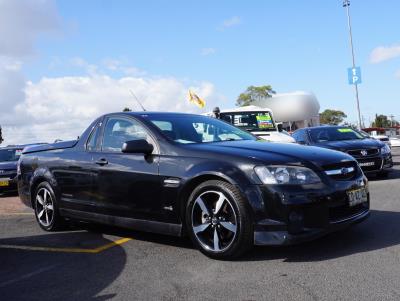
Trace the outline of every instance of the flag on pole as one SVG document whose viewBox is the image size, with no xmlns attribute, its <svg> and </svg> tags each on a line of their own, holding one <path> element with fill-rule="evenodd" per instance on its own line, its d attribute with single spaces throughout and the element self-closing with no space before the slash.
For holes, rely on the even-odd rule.
<svg viewBox="0 0 400 301">
<path fill-rule="evenodd" d="M 202 99 L 200 97 L 190 90 L 189 89 L 188 98 L 190 102 L 195 104 L 199 107 L 202 108 L 205 106 L 205 101 Z"/>
</svg>

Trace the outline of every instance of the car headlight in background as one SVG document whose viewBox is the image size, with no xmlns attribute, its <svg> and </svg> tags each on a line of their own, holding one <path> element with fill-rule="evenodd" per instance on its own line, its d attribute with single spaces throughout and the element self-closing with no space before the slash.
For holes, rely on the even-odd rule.
<svg viewBox="0 0 400 301">
<path fill-rule="evenodd" d="M 258 166 L 254 168 L 255 172 L 262 183 L 267 184 L 304 184 L 312 184 L 319 183 L 322 181 L 319 177 L 315 172 L 310 169 L 304 167 L 284 166 Z"/>
<path fill-rule="evenodd" d="M 390 147 L 386 144 L 381 148 L 381 151 L 380 149 L 381 154 L 389 154 L 391 151 Z"/>
</svg>

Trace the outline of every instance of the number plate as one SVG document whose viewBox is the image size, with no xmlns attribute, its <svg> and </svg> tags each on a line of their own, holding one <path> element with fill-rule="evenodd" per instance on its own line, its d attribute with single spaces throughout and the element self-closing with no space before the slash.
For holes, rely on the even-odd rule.
<svg viewBox="0 0 400 301">
<path fill-rule="evenodd" d="M 360 188 L 362 189 L 358 189 L 350 191 L 347 192 L 349 203 L 349 205 L 350 207 L 355 206 L 362 203 L 367 202 L 368 198 L 367 197 L 367 192 L 365 188 Z"/>
<path fill-rule="evenodd" d="M 362 167 L 370 166 L 374 166 L 375 164 L 375 162 L 362 162 L 358 164 Z"/>
<path fill-rule="evenodd" d="M 0 180 L 0 187 L 9 186 L 9 181 L 7 180 Z"/>
</svg>

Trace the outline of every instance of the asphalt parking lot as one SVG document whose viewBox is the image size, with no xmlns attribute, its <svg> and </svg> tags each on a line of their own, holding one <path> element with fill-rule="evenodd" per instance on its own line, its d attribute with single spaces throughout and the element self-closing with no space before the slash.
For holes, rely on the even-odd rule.
<svg viewBox="0 0 400 301">
<path fill-rule="evenodd" d="M 309 243 L 288 247 L 258 247 L 244 257 L 232 262 L 211 260 L 193 248 L 189 240 L 87 224 L 77 224 L 68 231 L 55 233 L 47 233 L 40 230 L 30 209 L 24 207 L 15 195 L 0 196 L 0 300 L 166 300 L 185 299 L 275 300 L 400 300 L 400 148 L 393 152 L 396 165 L 388 179 L 370 179 L 371 205 L 371 217 L 362 224 Z"/>
</svg>

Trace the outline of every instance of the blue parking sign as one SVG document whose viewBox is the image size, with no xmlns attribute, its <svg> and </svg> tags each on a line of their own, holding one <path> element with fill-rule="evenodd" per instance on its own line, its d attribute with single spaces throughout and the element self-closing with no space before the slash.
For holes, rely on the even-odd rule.
<svg viewBox="0 0 400 301">
<path fill-rule="evenodd" d="M 360 67 L 356 67 L 352 68 L 348 68 L 348 80 L 350 85 L 362 84 L 361 83 L 361 71 Z"/>
</svg>

